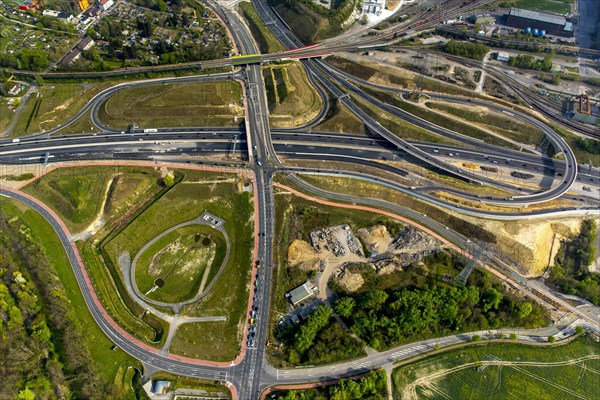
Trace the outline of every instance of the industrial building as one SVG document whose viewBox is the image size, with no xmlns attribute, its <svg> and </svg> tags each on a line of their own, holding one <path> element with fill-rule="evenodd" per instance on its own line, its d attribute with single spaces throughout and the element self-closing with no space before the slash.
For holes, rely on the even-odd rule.
<svg viewBox="0 0 600 400">
<path fill-rule="evenodd" d="M 362 9 L 365 14 L 375 14 L 379 15 L 385 8 L 386 4 L 386 0 L 363 0 L 363 4 Z"/>
<path fill-rule="evenodd" d="M 295 306 L 313 296 L 315 288 L 310 281 L 306 281 L 306 282 L 299 286 L 291 290 L 284 295 L 290 302 L 294 306 Z"/>
<path fill-rule="evenodd" d="M 568 21 L 565 17 L 560 15 L 536 11 L 514 8 L 512 8 L 509 13 L 505 15 L 505 25 L 512 27 L 523 29 L 528 29 L 535 32 L 544 32 L 541 36 L 545 34 L 571 38 L 574 34 L 574 30 L 572 22 Z"/>
</svg>

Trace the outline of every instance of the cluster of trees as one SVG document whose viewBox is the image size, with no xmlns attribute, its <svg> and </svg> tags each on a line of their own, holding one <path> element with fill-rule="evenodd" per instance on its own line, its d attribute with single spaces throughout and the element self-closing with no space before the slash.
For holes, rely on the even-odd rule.
<svg viewBox="0 0 600 400">
<path fill-rule="evenodd" d="M 48 263 L 46 256 L 39 246 L 29 240 L 29 229 L 17 219 L 7 220 L 0 214 L 0 257 L 3 261 L 0 268 L 0 375 L 2 379 L 2 397 L 19 399 L 48 398 L 111 398 L 111 391 L 102 382 L 91 361 L 90 354 L 83 341 L 83 334 L 77 323 L 60 281 Z"/>
<path fill-rule="evenodd" d="M 550 71 L 552 68 L 552 61 L 555 55 L 555 50 L 553 49 L 542 59 L 540 59 L 527 54 L 522 54 L 515 57 L 510 57 L 509 61 L 509 65 L 519 68 L 526 69 L 546 71 Z"/>
<path fill-rule="evenodd" d="M 447 53 L 460 56 L 478 60 L 482 61 L 484 57 L 490 49 L 489 47 L 479 43 L 464 42 L 451 39 L 443 45 L 441 47 L 442 50 Z"/>
<path fill-rule="evenodd" d="M 474 285 L 463 287 L 448 287 L 442 283 L 432 286 L 425 285 L 419 288 L 407 288 L 400 290 L 378 290 L 342 297 L 335 305 L 335 310 L 348 324 L 351 330 L 372 347 L 378 349 L 388 348 L 416 338 L 436 336 L 457 332 L 513 326 L 538 327 L 545 324 L 546 320 L 540 307 L 523 300 L 503 295 L 501 288 L 488 285 L 480 288 Z"/>
<path fill-rule="evenodd" d="M 382 400 L 386 398 L 386 377 L 384 371 L 373 371 L 368 375 L 356 380 L 342 379 L 336 384 L 313 390 L 299 391 L 293 390 L 281 393 L 277 398 L 279 400 L 356 400 L 364 399 L 375 400 Z"/>
<path fill-rule="evenodd" d="M 75 26 L 72 24 L 66 23 L 61 20 L 60 19 L 48 16 L 44 16 L 40 14 L 36 14 L 36 18 L 38 18 L 36 25 L 39 29 L 44 28 L 60 31 L 72 33 L 76 32 Z"/>
<path fill-rule="evenodd" d="M 330 307 L 323 305 L 318 308 L 303 322 L 297 325 L 291 325 L 277 331 L 276 337 L 285 344 L 284 358 L 290 363 L 296 365 L 312 365 L 329 363 L 354 357 L 362 353 L 362 344 L 349 335 L 332 317 L 332 311 Z"/>
<path fill-rule="evenodd" d="M 582 138 L 578 138 L 576 142 L 578 146 L 579 147 L 584 150 L 588 152 L 593 154 L 600 155 L 600 140 L 594 139 Z"/>
<path fill-rule="evenodd" d="M 25 48 L 12 54 L 6 53 L 0 53 L 0 67 L 1 67 L 25 70 L 42 71 L 48 67 L 49 63 L 48 57 L 42 50 L 33 48 Z"/>
<path fill-rule="evenodd" d="M 566 293 L 580 296 L 599 306 L 600 304 L 600 273 L 590 272 L 589 268 L 595 257 L 595 251 L 596 225 L 593 220 L 586 220 L 582 222 L 580 233 L 578 236 L 569 241 L 563 242 L 555 258 L 555 265 L 551 268 L 550 277 L 550 282 L 559 287 L 562 291 Z"/>
</svg>

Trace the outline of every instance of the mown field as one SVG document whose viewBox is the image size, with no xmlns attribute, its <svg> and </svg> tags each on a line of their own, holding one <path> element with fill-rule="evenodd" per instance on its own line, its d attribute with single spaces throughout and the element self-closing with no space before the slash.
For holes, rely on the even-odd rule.
<svg viewBox="0 0 600 400">
<path fill-rule="evenodd" d="M 238 126 L 243 120 L 244 111 L 241 105 L 241 86 L 235 81 L 220 81 L 201 83 L 171 84 L 130 88 L 118 92 L 107 100 L 100 109 L 99 116 L 102 122 L 112 127 L 122 129 L 128 127 L 133 121 L 142 128 L 205 126 Z"/>
<path fill-rule="evenodd" d="M 221 233 L 203 225 L 190 225 L 168 233 L 150 246 L 141 254 L 136 266 L 135 277 L 140 292 L 145 294 L 155 287 L 157 278 L 163 282 L 154 290 L 146 295 L 150 298 L 161 302 L 175 303 L 190 299 L 198 293 L 205 271 L 214 276 L 221 265 L 226 249 L 226 245 Z M 205 238 L 208 244 L 204 245 Z M 215 256 L 219 253 L 219 257 Z M 207 280 L 207 284 L 211 281 Z"/>
<path fill-rule="evenodd" d="M 456 350 L 452 350 L 411 363 L 395 369 L 393 374 L 394 398 L 400 399 L 419 398 L 444 399 L 450 398 L 457 399 L 477 398 L 496 399 L 516 398 L 539 399 L 551 399 L 595 398 L 598 390 L 598 375 L 600 368 L 600 344 L 584 336 L 568 344 L 550 347 L 536 347 L 508 342 L 470 346 Z M 497 362 L 501 365 L 494 365 L 489 362 Z"/>
</svg>

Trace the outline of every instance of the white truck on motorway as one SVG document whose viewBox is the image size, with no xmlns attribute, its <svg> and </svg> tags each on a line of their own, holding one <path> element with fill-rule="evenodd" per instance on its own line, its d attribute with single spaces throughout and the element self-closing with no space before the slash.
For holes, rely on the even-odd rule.
<svg viewBox="0 0 600 400">
<path fill-rule="evenodd" d="M 154 133 L 158 132 L 157 129 L 144 129 L 143 132 L 146 133 Z"/>
<path fill-rule="evenodd" d="M 14 144 L 19 143 L 20 143 L 20 139 L 16 138 L 14 139 L 12 139 L 12 143 L 16 143 Z"/>
</svg>

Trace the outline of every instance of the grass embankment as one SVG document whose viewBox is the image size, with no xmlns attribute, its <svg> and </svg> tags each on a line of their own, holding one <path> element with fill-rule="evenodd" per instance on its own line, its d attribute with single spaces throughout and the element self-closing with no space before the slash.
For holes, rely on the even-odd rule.
<svg viewBox="0 0 600 400">
<path fill-rule="evenodd" d="M 269 2 L 291 29 L 292 32 L 306 45 L 331 37 L 336 36 L 343 32 L 342 24 L 359 4 L 356 0 L 349 0 L 332 3 L 332 9 L 328 10 L 318 5 L 308 2 L 298 1 L 290 2 L 282 0 L 273 0 Z"/>
<path fill-rule="evenodd" d="M 318 131 L 343 133 L 366 134 L 366 129 L 363 121 L 362 121 L 343 104 L 338 102 L 335 98 L 330 96 L 329 101 L 329 108 L 321 123 L 319 123 L 313 130 Z"/>
<path fill-rule="evenodd" d="M 162 342 L 165 324 L 138 306 L 127 294 L 118 265 L 119 257 L 124 253 L 134 256 L 144 244 L 170 227 L 197 217 L 206 209 L 224 219 L 232 244 L 232 254 L 223 274 L 209 295 L 199 303 L 189 307 L 183 311 L 189 315 L 224 315 L 228 321 L 222 324 L 222 331 L 211 329 L 212 337 L 203 337 L 200 344 L 189 344 L 195 337 L 179 333 L 175 338 L 171 352 L 191 348 L 194 356 L 206 358 L 233 359 L 239 352 L 238 326 L 245 317 L 247 302 L 247 286 L 252 247 L 252 208 L 249 195 L 245 193 L 238 193 L 239 178 L 235 175 L 200 171 L 175 171 L 177 184 L 169 188 L 159 185 L 160 173 L 148 168 L 122 167 L 89 167 L 71 170 L 67 173 L 71 181 L 82 182 L 96 178 L 96 186 L 106 186 L 111 174 L 119 173 L 117 182 L 110 185 L 108 199 L 105 208 L 106 225 L 87 241 L 78 243 L 93 282 L 108 311 L 126 330 L 150 344 L 154 341 Z M 67 201 L 63 197 L 75 196 L 80 193 L 78 185 L 72 185 L 64 174 L 54 171 L 27 187 L 38 185 L 37 194 L 61 215 L 61 210 L 56 204 Z M 99 209 L 102 196 L 80 199 L 81 209 Z M 89 184 L 89 192 L 102 194 L 102 189 Z M 49 190 L 57 186 L 55 181 L 59 181 L 63 192 Z M 87 222 L 94 217 L 90 210 L 82 222 Z M 73 216 L 72 210 L 68 208 L 62 212 L 67 216 Z M 134 182 L 130 182 L 129 175 L 133 176 Z M 139 174 L 148 178 L 140 180 Z M 209 277 L 218 271 L 216 267 Z M 74 223 L 65 217 L 66 222 Z"/>
<path fill-rule="evenodd" d="M 9 106 L 7 98 L 0 100 L 0 132 L 5 131 L 11 123 L 15 113 L 16 107 Z"/>
<path fill-rule="evenodd" d="M 263 76 L 267 93 L 267 97 L 270 115 L 270 122 L 272 127 L 292 127 L 305 124 L 317 116 L 322 107 L 322 103 L 319 94 L 309 82 L 304 69 L 300 63 L 295 62 L 276 66 L 267 67 L 263 69 Z"/>
<path fill-rule="evenodd" d="M 44 84 L 38 88 L 38 95 L 29 97 L 21 112 L 18 117 L 11 136 L 21 136 L 35 133 L 54 128 L 62 124 L 75 115 L 91 98 L 102 90 L 119 82 L 120 81 L 108 81 L 96 83 L 66 83 Z"/>
<path fill-rule="evenodd" d="M 31 241 L 39 244 L 49 265 L 62 284 L 66 298 L 74 315 L 77 328 L 84 333 L 81 337 L 93 360 L 93 366 L 98 372 L 102 380 L 105 384 L 113 387 L 117 397 L 130 399 L 134 399 L 131 387 L 132 376 L 127 374 L 129 366 L 141 367 L 138 361 L 124 352 L 117 348 L 113 350 L 113 344 L 100 329 L 89 312 L 80 289 L 73 273 L 67 256 L 58 237 L 51 226 L 36 212 L 22 205 L 11 200 L 3 199 L 0 211 L 8 220 L 18 218 L 28 230 Z"/>
<path fill-rule="evenodd" d="M 480 109 L 471 109 L 454 105 L 449 105 L 433 102 L 427 102 L 425 105 L 429 108 L 442 111 L 446 113 L 470 122 L 472 122 L 517 142 L 525 144 L 538 145 L 542 142 L 544 135 L 540 129 L 525 122 L 521 122 L 514 119 L 500 116 L 491 112 L 484 111 Z"/>
<path fill-rule="evenodd" d="M 379 108 L 355 96 L 351 95 L 351 98 L 358 104 L 359 104 L 366 113 L 378 122 L 385 128 L 400 138 L 407 140 L 416 140 L 442 144 L 461 145 L 457 140 L 450 139 L 414 125 L 407 122 L 382 110 Z"/>
<path fill-rule="evenodd" d="M 264 54 L 278 52 L 285 50 L 283 45 L 265 25 L 253 6 L 250 2 L 244 1 L 239 3 L 242 13 L 247 22 L 253 37 L 256 41 L 259 47 L 260 53 Z"/>
<path fill-rule="evenodd" d="M 241 102 L 241 86 L 236 81 L 218 81 L 220 82 L 172 84 L 138 87 L 123 90 L 110 97 L 102 106 L 99 113 L 99 117 L 103 123 L 115 128 L 123 129 L 130 125 L 133 121 L 142 128 L 197 126 L 239 126 L 243 121 L 244 112 Z"/>
<path fill-rule="evenodd" d="M 126 210 L 125 203 L 131 203 L 158 181 L 159 175 L 149 169 L 143 169 L 132 167 L 105 167 L 84 166 L 76 167 L 58 168 L 23 188 L 24 191 L 40 199 L 58 214 L 73 234 L 85 228 L 102 212 L 106 212 L 105 219 L 108 220 L 116 218 Z M 104 210 L 101 209 L 106 192 L 112 189 L 108 187 L 109 181 L 113 181 L 112 191 L 108 197 Z"/>
<path fill-rule="evenodd" d="M 519 150 L 519 147 L 480 129 L 473 125 L 461 122 L 455 118 L 451 118 L 437 112 L 431 111 L 425 108 L 409 102 L 403 101 L 393 94 L 367 88 L 362 88 L 365 92 L 386 103 L 397 107 L 411 114 L 429 122 L 457 133 L 477 139 L 485 141 L 487 143 Z"/>
<path fill-rule="evenodd" d="M 518 398 L 560 399 L 569 398 L 593 398 L 597 392 L 598 372 L 600 368 L 600 344 L 584 336 L 568 344 L 543 348 L 512 343 L 501 343 L 474 345 L 436 355 L 396 368 L 393 373 L 394 398 L 406 398 L 415 394 L 432 398 L 478 398 L 495 399 Z M 488 363 L 503 361 L 505 365 L 492 365 Z M 570 360 L 581 360 L 567 365 Z M 528 365 L 521 365 L 517 363 L 532 363 Z M 551 362 L 555 365 L 543 365 Z M 584 359 L 590 356 L 596 357 Z"/>
<path fill-rule="evenodd" d="M 353 76 L 381 85 L 400 88 L 410 90 L 428 91 L 468 97 L 485 99 L 485 97 L 476 94 L 472 91 L 437 80 L 429 78 L 417 73 L 406 65 L 402 68 L 386 64 L 382 65 L 368 62 L 357 62 L 337 56 L 329 56 L 326 61 L 339 69 Z"/>
<path fill-rule="evenodd" d="M 190 225 L 168 233 L 143 252 L 137 262 L 135 278 L 139 289 L 142 293 L 146 293 L 155 286 L 157 278 L 162 281 L 161 286 L 147 295 L 150 299 L 171 303 L 179 302 L 190 299 L 197 294 L 204 274 L 208 267 L 210 276 L 215 275 L 226 253 L 226 246 L 225 241 L 220 232 L 203 225 Z M 208 278 L 206 284 L 211 283 Z M 203 242 L 206 238 L 207 244 Z"/>
</svg>

